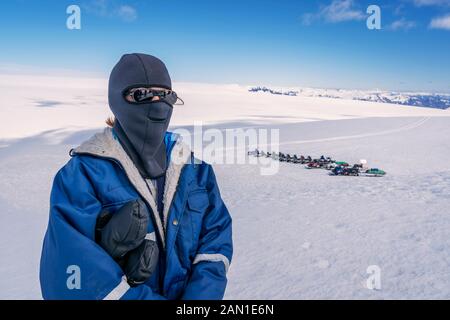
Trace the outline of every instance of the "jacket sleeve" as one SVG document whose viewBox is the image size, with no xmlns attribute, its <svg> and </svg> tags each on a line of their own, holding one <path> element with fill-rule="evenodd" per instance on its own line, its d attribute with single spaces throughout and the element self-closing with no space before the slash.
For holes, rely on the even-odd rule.
<svg viewBox="0 0 450 320">
<path fill-rule="evenodd" d="M 75 157 L 63 168 L 58 172 L 54 180 L 50 200 L 50 213 L 47 231 L 45 235 L 41 257 L 40 268 L 40 281 L 42 294 L 44 299 L 81 299 L 85 300 L 96 299 L 164 299 L 164 297 L 155 293 L 145 284 L 130 288 L 119 265 L 95 242 L 95 229 L 96 219 L 102 208 L 102 204 L 97 199 L 95 190 L 91 181 L 92 174 L 96 169 L 92 163 L 88 164 Z"/>
<path fill-rule="evenodd" d="M 211 300 L 219 300 L 223 298 L 227 283 L 226 274 L 230 265 L 233 251 L 232 236 L 232 220 L 228 211 L 221 197 L 214 173 L 212 167 L 208 166 L 207 181 L 206 185 L 209 201 L 209 207 L 204 217 L 200 237 L 198 250 L 194 260 L 189 280 L 184 292 L 182 299 L 189 300 L 196 300 L 200 299 Z"/>
</svg>

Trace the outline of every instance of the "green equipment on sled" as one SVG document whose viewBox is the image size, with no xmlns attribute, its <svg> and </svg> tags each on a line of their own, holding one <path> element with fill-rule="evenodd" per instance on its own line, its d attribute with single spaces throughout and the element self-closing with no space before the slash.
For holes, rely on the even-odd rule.
<svg viewBox="0 0 450 320">
<path fill-rule="evenodd" d="M 380 169 L 376 168 L 372 168 L 365 171 L 365 175 L 370 176 L 376 176 L 374 177 L 383 176 L 387 173 L 386 172 Z"/>
</svg>

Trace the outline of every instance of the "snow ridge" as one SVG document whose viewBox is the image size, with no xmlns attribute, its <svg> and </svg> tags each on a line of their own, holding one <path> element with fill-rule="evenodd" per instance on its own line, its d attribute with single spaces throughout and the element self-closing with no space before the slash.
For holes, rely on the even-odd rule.
<svg viewBox="0 0 450 320">
<path fill-rule="evenodd" d="M 407 92 L 381 91 L 374 90 L 374 91 L 357 90 L 335 89 L 300 88 L 292 89 L 282 89 L 278 88 L 274 89 L 263 86 L 258 86 L 256 87 L 250 87 L 247 91 L 255 93 L 260 92 L 278 95 L 317 97 L 322 97 L 342 99 L 346 99 L 376 102 L 397 104 L 410 106 L 425 107 L 440 109 L 445 109 L 450 108 L 450 94 L 419 93 Z"/>
</svg>

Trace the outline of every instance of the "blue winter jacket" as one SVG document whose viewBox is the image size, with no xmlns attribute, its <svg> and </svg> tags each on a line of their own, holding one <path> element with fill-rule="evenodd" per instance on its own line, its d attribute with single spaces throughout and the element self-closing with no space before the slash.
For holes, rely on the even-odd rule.
<svg viewBox="0 0 450 320">
<path fill-rule="evenodd" d="M 42 294 L 45 299 L 222 299 L 227 283 L 226 275 L 232 256 L 232 220 L 221 198 L 212 167 L 193 158 L 191 151 L 176 135 L 168 133 L 165 139 L 169 163 L 166 175 L 163 203 L 163 214 L 158 214 L 156 191 L 152 183 L 143 179 L 109 127 L 71 152 L 72 159 L 56 174 L 51 194 L 49 222 L 43 245 L 40 268 L 40 279 Z M 97 216 L 106 207 L 112 213 L 124 204 L 140 197 L 147 205 L 152 216 L 148 232 L 156 238 L 160 249 L 160 257 L 158 266 L 147 283 L 134 287 L 129 287 L 120 266 L 95 242 L 95 228 Z"/>
</svg>

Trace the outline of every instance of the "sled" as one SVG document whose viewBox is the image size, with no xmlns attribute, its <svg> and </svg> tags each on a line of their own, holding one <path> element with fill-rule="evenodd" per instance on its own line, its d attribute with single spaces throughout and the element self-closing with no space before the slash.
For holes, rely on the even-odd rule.
<svg viewBox="0 0 450 320">
<path fill-rule="evenodd" d="M 380 177 L 386 175 L 386 172 L 380 169 L 376 168 L 373 168 L 366 170 L 364 173 L 365 176 L 378 177 Z"/>
</svg>

